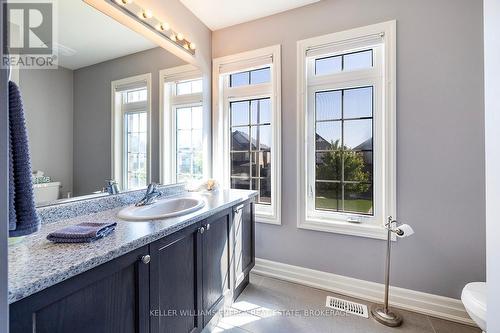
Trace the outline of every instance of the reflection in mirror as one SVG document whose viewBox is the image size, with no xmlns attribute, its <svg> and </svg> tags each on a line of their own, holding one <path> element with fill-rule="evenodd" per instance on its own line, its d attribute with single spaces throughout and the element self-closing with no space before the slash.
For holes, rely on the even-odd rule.
<svg viewBox="0 0 500 333">
<path fill-rule="evenodd" d="M 149 182 L 160 182 L 160 158 L 169 159 L 166 155 L 157 152 L 159 145 L 172 140 L 159 136 L 167 132 L 162 129 L 158 132 L 160 101 L 158 76 L 161 71 L 187 65 L 184 61 L 154 44 L 147 39 L 79 0 L 58 1 L 58 41 L 56 45 L 59 56 L 57 69 L 20 69 L 18 75 L 26 117 L 31 154 L 36 203 L 42 205 L 58 202 L 62 199 L 117 192 L 144 188 Z M 178 177 L 162 177 L 163 182 L 176 182 L 200 174 L 202 167 L 200 122 L 202 81 L 199 74 L 176 85 L 176 95 L 197 96 L 195 103 L 186 99 L 184 104 L 180 102 L 176 105 L 179 119 L 186 118 L 178 128 L 177 145 L 179 159 L 173 164 L 178 166 Z"/>
<path fill-rule="evenodd" d="M 202 74 L 198 69 L 190 65 L 168 68 L 159 73 L 162 82 L 161 99 L 162 103 L 160 108 L 161 122 L 160 130 L 161 144 L 161 158 L 160 178 L 163 183 L 196 182 L 208 177 L 208 165 L 209 161 L 206 157 L 208 153 L 208 127 L 210 123 L 205 117 L 203 110 L 203 93 Z"/>
</svg>

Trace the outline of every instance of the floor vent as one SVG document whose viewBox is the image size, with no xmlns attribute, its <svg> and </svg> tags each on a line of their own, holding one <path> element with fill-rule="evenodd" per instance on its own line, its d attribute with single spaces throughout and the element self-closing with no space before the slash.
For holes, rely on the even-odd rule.
<svg viewBox="0 0 500 333">
<path fill-rule="evenodd" d="M 345 300 L 329 296 L 327 296 L 326 301 L 326 307 L 332 308 L 338 310 L 343 311 L 347 313 L 352 314 L 366 318 L 368 318 L 368 309 L 366 305 Z"/>
</svg>

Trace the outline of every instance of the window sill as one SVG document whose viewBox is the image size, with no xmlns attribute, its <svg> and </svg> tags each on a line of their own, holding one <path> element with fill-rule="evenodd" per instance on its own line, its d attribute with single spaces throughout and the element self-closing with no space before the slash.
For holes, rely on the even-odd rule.
<svg viewBox="0 0 500 333">
<path fill-rule="evenodd" d="M 259 223 L 262 223 L 276 225 L 281 225 L 281 221 L 279 217 L 277 217 L 270 215 L 264 214 L 260 214 L 257 212 L 256 211 L 255 217 L 255 221 Z"/>
<path fill-rule="evenodd" d="M 325 232 L 355 236 L 369 238 L 383 240 L 387 240 L 387 231 L 382 225 L 376 225 L 360 224 L 338 221 L 333 221 L 308 220 L 304 221 L 299 221 L 297 227 L 301 229 L 311 230 Z M 390 238 L 395 241 L 394 235 Z"/>
</svg>

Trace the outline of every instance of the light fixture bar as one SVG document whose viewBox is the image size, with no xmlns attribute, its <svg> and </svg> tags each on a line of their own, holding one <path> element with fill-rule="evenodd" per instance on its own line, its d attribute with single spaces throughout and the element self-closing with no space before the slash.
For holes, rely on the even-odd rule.
<svg viewBox="0 0 500 333">
<path fill-rule="evenodd" d="M 182 33 L 172 30 L 168 23 L 154 16 L 154 14 L 150 9 L 140 6 L 136 1 L 130 0 L 104 0 L 124 13 L 128 16 L 147 27 L 150 30 L 159 35 L 166 40 L 180 48 L 191 55 L 195 55 L 196 45 L 191 41 L 187 40 Z"/>
</svg>

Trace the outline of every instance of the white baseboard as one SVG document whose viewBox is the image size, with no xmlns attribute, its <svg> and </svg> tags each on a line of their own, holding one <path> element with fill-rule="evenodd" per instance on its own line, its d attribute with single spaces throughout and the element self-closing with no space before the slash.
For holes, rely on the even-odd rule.
<svg viewBox="0 0 500 333">
<path fill-rule="evenodd" d="M 340 294 L 373 302 L 382 302 L 384 297 L 384 285 L 382 284 L 329 273 L 305 268 L 281 263 L 263 259 L 256 258 L 256 264 L 252 272 L 259 275 L 271 277 L 312 287 Z M 394 307 L 412 311 L 423 314 L 469 325 L 476 326 L 474 322 L 469 317 L 461 301 L 457 299 L 430 294 L 397 287 L 390 287 L 390 305 Z"/>
</svg>

